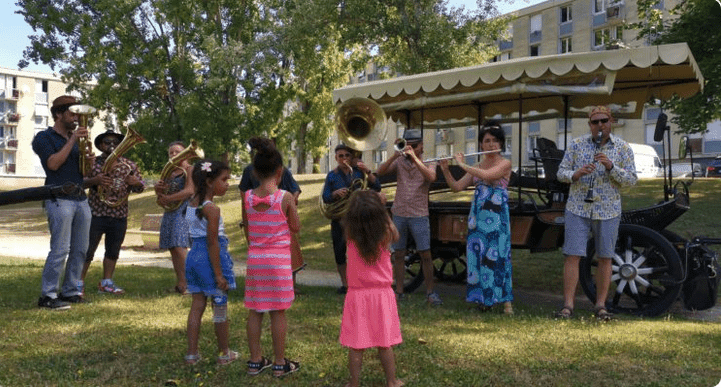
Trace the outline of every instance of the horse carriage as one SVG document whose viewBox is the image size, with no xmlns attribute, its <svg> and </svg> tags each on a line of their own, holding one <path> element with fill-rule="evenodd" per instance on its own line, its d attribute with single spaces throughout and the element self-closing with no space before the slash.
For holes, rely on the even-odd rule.
<svg viewBox="0 0 721 388">
<path fill-rule="evenodd" d="M 439 129 L 474 125 L 479 128 L 486 119 L 518 124 L 518 135 L 512 137 L 517 153 L 511 160 L 520 167 L 525 149 L 521 143 L 524 122 L 553 119 L 563 122 L 565 144 L 568 139 L 568 118 L 586 117 L 591 106 L 603 104 L 611 106 L 617 119 L 636 119 L 642 117 L 645 102 L 677 96 L 688 97 L 703 89 L 703 78 L 687 45 L 683 43 L 652 47 L 526 58 L 346 86 L 334 91 L 334 102 L 342 106 L 360 99 L 372 101 L 359 109 L 351 109 L 339 118 L 339 133 L 343 139 L 361 145 L 366 137 L 378 137 L 385 118 L 401 122 L 408 128 Z M 664 177 L 664 200 L 649 207 L 623 211 L 613 262 L 612 290 L 608 306 L 611 310 L 646 316 L 662 315 L 682 294 L 687 308 L 702 309 L 715 305 L 717 282 L 721 276 L 717 255 L 708 245 L 721 244 L 721 239 L 695 237 L 688 240 L 666 229 L 675 220 L 690 208 L 689 183 L 680 181 L 673 185 L 669 167 L 668 183 Z M 544 170 L 545 176 L 528 176 L 518 167 L 508 184 L 512 248 L 538 252 L 559 250 L 564 240 L 564 210 L 569 186 L 556 180 L 556 172 L 563 155 L 552 140 L 540 138 L 529 159 Z M 467 225 L 470 203 L 458 201 L 434 201 L 435 194 L 448 190 L 440 170 L 437 181 L 432 184 L 429 204 L 432 238 L 431 245 L 435 275 L 439 281 L 465 282 L 466 277 L 465 252 Z M 594 274 L 598 264 L 590 240 L 588 254 L 580 262 L 580 284 L 590 300 L 595 300 Z M 412 291 L 423 282 L 419 256 L 410 250 L 406 260 L 406 291 Z M 665 122 L 659 122 L 654 137 L 658 142 L 666 133 L 670 166 L 670 134 Z M 458 179 L 465 172 L 451 165 L 451 173 Z M 394 177 L 380 177 L 384 185 L 393 184 Z M 683 140 L 679 156 L 686 155 L 686 146 Z M 381 114 L 368 107 L 376 103 Z"/>
</svg>

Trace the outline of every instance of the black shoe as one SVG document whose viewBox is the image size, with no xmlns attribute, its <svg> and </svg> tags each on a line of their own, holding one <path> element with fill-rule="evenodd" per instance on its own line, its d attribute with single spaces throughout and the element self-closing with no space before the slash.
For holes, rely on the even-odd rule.
<svg viewBox="0 0 721 388">
<path fill-rule="evenodd" d="M 66 296 L 61 295 L 59 298 L 61 301 L 75 304 L 79 304 L 88 303 L 88 301 L 80 295 Z"/>
<path fill-rule="evenodd" d="M 47 296 L 43 296 L 39 298 L 38 305 L 39 307 L 48 308 L 52 310 L 64 310 L 72 308 L 69 303 L 62 301 L 57 298 L 51 298 Z"/>
<path fill-rule="evenodd" d="M 345 286 L 341 286 L 335 291 L 339 294 L 346 294 L 347 292 L 347 287 Z"/>
</svg>

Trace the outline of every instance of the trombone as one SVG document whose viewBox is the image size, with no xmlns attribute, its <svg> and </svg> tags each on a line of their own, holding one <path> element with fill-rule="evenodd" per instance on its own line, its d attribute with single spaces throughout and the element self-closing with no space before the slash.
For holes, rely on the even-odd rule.
<svg viewBox="0 0 721 388">
<path fill-rule="evenodd" d="M 471 153 L 465 154 L 463 155 L 464 157 L 481 155 L 485 154 L 496 153 L 503 151 L 501 149 L 497 149 L 497 150 L 486 151 Z M 441 157 L 424 160 L 423 163 L 434 162 L 442 160 L 448 160 L 453 159 L 456 157 L 454 156 L 444 156 L 446 157 Z"/>
</svg>

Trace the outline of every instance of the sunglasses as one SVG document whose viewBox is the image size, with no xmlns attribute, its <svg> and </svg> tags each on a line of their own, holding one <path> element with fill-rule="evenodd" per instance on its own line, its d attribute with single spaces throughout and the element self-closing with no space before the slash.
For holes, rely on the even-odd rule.
<svg viewBox="0 0 721 388">
<path fill-rule="evenodd" d="M 102 143 L 106 145 L 115 145 L 119 144 L 119 140 L 115 139 L 104 139 Z"/>
<path fill-rule="evenodd" d="M 345 154 L 338 154 L 337 156 L 340 158 L 349 158 L 353 155 L 347 153 Z"/>
<path fill-rule="evenodd" d="M 605 124 L 609 122 L 609 120 L 608 118 L 604 118 L 602 119 L 590 120 L 590 123 L 594 125 L 598 125 L 599 123 L 601 124 Z"/>
</svg>

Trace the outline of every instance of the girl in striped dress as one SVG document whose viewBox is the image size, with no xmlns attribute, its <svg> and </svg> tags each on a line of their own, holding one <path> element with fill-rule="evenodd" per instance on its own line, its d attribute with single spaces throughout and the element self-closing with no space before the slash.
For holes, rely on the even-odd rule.
<svg viewBox="0 0 721 388">
<path fill-rule="evenodd" d="M 254 172 L 261 183 L 256 189 L 246 191 L 243 200 L 243 219 L 248 250 L 247 269 L 245 284 L 245 307 L 249 309 L 247 324 L 247 332 L 250 355 L 248 363 L 248 374 L 256 375 L 272 365 L 273 375 L 279 377 L 295 372 L 301 365 L 297 362 L 288 360 L 285 356 L 285 341 L 287 326 L 285 312 L 291 305 L 294 299 L 290 244 L 291 240 L 291 233 L 299 233 L 300 225 L 294 198 L 291 193 L 277 188 L 282 174 L 282 157 L 272 143 L 259 147 L 253 161 Z M 274 357 L 273 363 L 263 355 L 260 344 L 262 322 L 265 311 L 270 315 Z"/>
<path fill-rule="evenodd" d="M 236 288 L 232 259 L 227 251 L 228 241 L 219 207 L 212 202 L 214 197 L 224 195 L 227 191 L 230 168 L 224 162 L 205 160 L 195 163 L 192 176 L 196 191 L 187 208 L 185 219 L 188 223 L 192 246 L 187 256 L 185 273 L 188 292 L 192 294 L 192 301 L 187 323 L 188 349 L 185 358 L 186 364 L 195 365 L 200 359 L 198 346 L 201 321 L 209 297 L 212 301 L 213 318 L 219 351 L 218 364 L 224 365 L 232 362 L 238 358 L 238 353 L 229 349 L 229 323 L 227 319 L 227 291 Z"/>
</svg>

